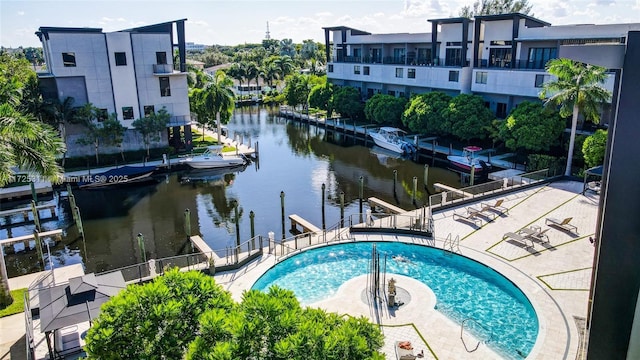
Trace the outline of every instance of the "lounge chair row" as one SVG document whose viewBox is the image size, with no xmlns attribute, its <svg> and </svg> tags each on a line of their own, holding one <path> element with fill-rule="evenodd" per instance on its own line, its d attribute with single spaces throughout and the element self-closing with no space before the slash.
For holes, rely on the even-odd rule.
<svg viewBox="0 0 640 360">
<path fill-rule="evenodd" d="M 502 214 L 504 213 L 508 213 L 508 209 L 502 206 L 504 199 L 498 199 L 494 204 L 488 203 L 481 203 L 479 208 L 475 206 L 471 206 L 467 207 L 465 213 L 456 213 L 454 212 L 453 216 L 454 220 L 462 219 L 463 220 L 475 223 L 478 222 L 482 223 L 482 219 L 479 217 L 484 217 L 495 218 L 496 213 Z"/>
<path fill-rule="evenodd" d="M 543 230 L 536 226 L 532 226 L 530 227 L 524 228 L 516 232 L 508 232 L 503 235 L 503 240 L 508 239 L 512 239 L 518 241 L 528 247 L 527 241 L 531 243 L 530 247 L 534 247 L 534 240 L 542 242 L 549 242 L 548 234 L 547 236 L 546 232 L 550 229 L 548 228 Z"/>
</svg>

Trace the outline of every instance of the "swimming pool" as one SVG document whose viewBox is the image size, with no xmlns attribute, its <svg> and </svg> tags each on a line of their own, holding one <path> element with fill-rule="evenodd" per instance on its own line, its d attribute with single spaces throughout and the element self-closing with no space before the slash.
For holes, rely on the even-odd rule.
<svg viewBox="0 0 640 360">
<path fill-rule="evenodd" d="M 486 344 L 508 359 L 521 359 L 527 356 L 535 344 L 538 333 L 538 318 L 531 304 L 521 290 L 507 279 L 489 267 L 463 256 L 446 254 L 440 249 L 417 245 L 392 242 L 378 242 L 377 247 L 382 259 L 387 254 L 387 273 L 401 274 L 418 280 L 432 289 L 437 298 L 437 310 L 459 323 L 470 317 L 482 326 L 472 329 L 480 339 L 492 339 Z M 273 285 L 292 290 L 303 306 L 334 296 L 341 284 L 353 278 L 367 273 L 372 247 L 371 241 L 334 245 L 308 250 L 278 263 L 259 278 L 252 288 L 264 291 Z M 410 261 L 406 262 L 392 261 L 391 255 L 400 255 Z"/>
</svg>

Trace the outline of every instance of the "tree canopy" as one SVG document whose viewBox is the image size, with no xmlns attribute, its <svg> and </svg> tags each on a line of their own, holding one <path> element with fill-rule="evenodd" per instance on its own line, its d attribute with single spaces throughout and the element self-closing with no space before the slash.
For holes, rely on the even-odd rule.
<svg viewBox="0 0 640 360">
<path fill-rule="evenodd" d="M 381 124 L 387 124 L 391 126 L 400 126 L 402 123 L 402 117 L 407 101 L 407 99 L 403 97 L 398 98 L 392 95 L 376 94 L 366 102 L 364 110 L 366 118 L 371 121 Z"/>
<path fill-rule="evenodd" d="M 474 2 L 473 7 L 468 5 L 463 7 L 459 12 L 459 16 L 469 18 L 480 15 L 493 15 L 513 13 L 520 13 L 533 16 L 530 12 L 532 7 L 528 2 L 528 0 L 478 0 Z"/>
<path fill-rule="evenodd" d="M 485 106 L 483 98 L 477 95 L 461 94 L 451 99 L 448 107 L 443 110 L 442 114 L 446 121 L 446 130 L 451 134 L 463 140 L 478 139 L 484 139 L 488 136 L 490 127 L 493 119 L 495 118 L 491 111 Z"/>
<path fill-rule="evenodd" d="M 245 292 L 240 303 L 234 303 L 229 293 L 216 284 L 213 278 L 195 271 L 184 272 L 174 269 L 144 285 L 131 285 L 104 305 L 100 315 L 86 336 L 88 358 L 103 359 L 252 359 L 278 360 L 291 359 L 384 359 L 378 351 L 383 346 L 383 337 L 378 327 L 363 318 L 344 317 L 318 309 L 302 308 L 292 292 L 274 287 L 266 293 L 255 290 Z"/>
<path fill-rule="evenodd" d="M 165 130 L 171 116 L 164 107 L 163 108 L 144 117 L 135 120 L 132 124 L 135 129 L 142 135 L 143 141 L 147 150 L 147 156 L 149 156 L 150 143 L 153 141 L 159 141 L 161 136 L 161 131 Z"/>
<path fill-rule="evenodd" d="M 318 108 L 327 112 L 327 116 L 330 116 L 333 111 L 332 99 L 334 90 L 333 85 L 325 80 L 325 84 L 319 84 L 314 86 L 311 90 L 309 94 L 309 104 L 311 107 Z"/>
<path fill-rule="evenodd" d="M 446 121 L 442 114 L 445 109 L 449 107 L 452 97 L 442 92 L 432 92 L 416 95 L 411 98 L 403 114 L 402 119 L 403 123 L 412 131 L 432 135 L 440 135 L 446 133 Z"/>
<path fill-rule="evenodd" d="M 564 122 L 557 111 L 543 107 L 541 103 L 523 102 L 518 105 L 510 114 L 506 120 L 499 122 L 497 139 L 504 141 L 506 147 L 512 150 L 544 151 L 548 151 L 552 145 L 557 143 L 564 129 Z"/>
<path fill-rule="evenodd" d="M 602 165 L 604 161 L 604 157 L 606 148 L 607 138 L 608 134 L 606 130 L 599 129 L 593 134 L 587 137 L 584 142 L 582 146 L 582 151 L 584 158 L 585 163 L 588 167 L 592 167 Z"/>
<path fill-rule="evenodd" d="M 358 89 L 349 86 L 345 86 L 334 90 L 333 99 L 333 105 L 335 110 L 342 115 L 355 120 L 360 119 L 363 115 L 364 107 Z"/>
</svg>

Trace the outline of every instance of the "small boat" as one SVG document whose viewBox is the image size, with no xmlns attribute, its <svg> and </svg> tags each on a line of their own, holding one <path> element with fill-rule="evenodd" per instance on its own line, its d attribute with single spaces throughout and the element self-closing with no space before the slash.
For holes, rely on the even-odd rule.
<svg viewBox="0 0 640 360">
<path fill-rule="evenodd" d="M 406 132 L 400 129 L 392 127 L 381 127 L 375 132 L 369 133 L 375 144 L 381 147 L 403 155 L 414 154 L 417 150 L 415 145 L 409 141 L 405 140 Z"/>
<path fill-rule="evenodd" d="M 226 184 L 225 178 L 230 175 L 234 175 L 243 171 L 247 168 L 247 164 L 225 168 L 199 169 L 192 169 L 179 176 L 180 184 L 197 183 L 207 183 L 212 185 L 224 183 Z"/>
<path fill-rule="evenodd" d="M 80 177 L 78 183 L 79 188 L 91 189 L 96 188 L 100 188 L 110 186 L 134 184 L 153 180 L 152 175 L 157 168 L 154 166 L 123 166 L 118 168 L 112 169 L 101 173 L 83 176 Z"/>
<path fill-rule="evenodd" d="M 192 155 L 181 160 L 180 163 L 185 164 L 196 169 L 205 169 L 218 168 L 233 167 L 243 165 L 247 163 L 246 157 L 239 155 L 223 154 L 222 150 L 224 146 L 216 145 L 210 145 L 202 154 L 196 155 Z"/>
<path fill-rule="evenodd" d="M 485 173 L 490 169 L 490 165 L 485 162 L 477 157 L 476 153 L 482 150 L 482 148 L 477 146 L 468 146 L 463 148 L 463 152 L 462 155 L 451 155 L 447 156 L 451 167 L 455 170 L 463 172 L 470 173 L 473 166 L 475 176 Z"/>
</svg>

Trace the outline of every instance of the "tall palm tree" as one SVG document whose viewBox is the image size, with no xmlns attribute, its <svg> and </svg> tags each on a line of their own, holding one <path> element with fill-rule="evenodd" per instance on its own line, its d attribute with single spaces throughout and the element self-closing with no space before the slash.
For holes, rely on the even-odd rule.
<svg viewBox="0 0 640 360">
<path fill-rule="evenodd" d="M 273 87 L 273 83 L 276 78 L 277 80 L 278 73 L 278 69 L 272 61 L 271 63 L 265 64 L 260 71 L 260 75 L 263 79 L 266 84 L 270 87 Z"/>
<path fill-rule="evenodd" d="M 215 114 L 217 126 L 217 133 L 221 135 L 221 123 L 228 123 L 233 113 L 234 105 L 234 95 L 231 89 L 233 83 L 231 79 L 227 77 L 223 71 L 218 71 L 211 81 L 206 86 L 198 96 L 197 103 L 197 107 L 204 110 L 210 114 Z"/>
<path fill-rule="evenodd" d="M 290 56 L 284 55 L 286 56 L 281 56 L 275 59 L 273 62 L 278 69 L 279 79 L 282 80 L 293 71 L 294 67 L 294 63 L 292 58 Z"/>
<path fill-rule="evenodd" d="M 280 55 L 293 57 L 294 56 L 296 52 L 295 45 L 292 40 L 293 39 L 282 39 L 280 42 Z"/>
<path fill-rule="evenodd" d="M 14 172 L 13 167 L 34 172 L 53 182 L 60 182 L 62 178 L 62 170 L 56 161 L 56 156 L 65 150 L 64 144 L 54 129 L 47 125 L 36 121 L 29 115 L 22 114 L 13 107 L 10 102 L 0 104 L 0 155 L 0 187 L 10 182 Z M 9 289 L 4 257 L 0 251 L 0 308 L 13 302 Z"/>
<path fill-rule="evenodd" d="M 254 62 L 247 62 L 246 65 L 245 69 L 247 80 L 248 85 L 250 86 L 251 80 L 255 79 L 256 83 L 256 90 L 258 85 L 258 80 L 260 72 L 256 63 Z"/>
<path fill-rule="evenodd" d="M 540 98 L 545 100 L 545 106 L 559 106 L 561 116 L 566 117 L 572 114 L 571 132 L 565 174 L 568 177 L 571 173 L 572 160 L 578 117 L 580 112 L 587 118 L 598 122 L 600 115 L 599 111 L 602 104 L 611 98 L 611 93 L 602 86 L 607 76 L 605 68 L 581 63 L 568 59 L 561 58 L 549 61 L 546 66 L 546 71 L 557 77 L 557 80 L 546 82 L 540 94 Z"/>
</svg>

